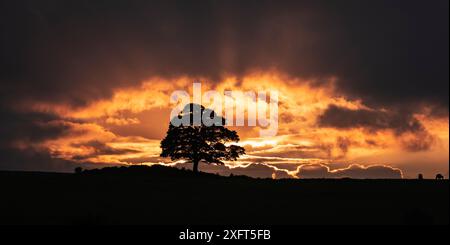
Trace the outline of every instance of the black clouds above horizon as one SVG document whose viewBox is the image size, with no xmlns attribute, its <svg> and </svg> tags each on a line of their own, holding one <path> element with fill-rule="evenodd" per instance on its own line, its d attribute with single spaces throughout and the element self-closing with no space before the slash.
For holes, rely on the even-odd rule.
<svg viewBox="0 0 450 245">
<path fill-rule="evenodd" d="M 82 105 L 95 99 L 109 96 L 113 88 L 130 85 L 154 75 L 173 76 L 186 74 L 194 76 L 205 76 L 216 81 L 223 73 L 244 74 L 253 69 L 276 68 L 289 75 L 308 78 L 338 77 L 338 88 L 350 98 L 361 98 L 368 105 L 381 107 L 418 105 L 422 103 L 436 105 L 437 112 L 448 115 L 449 87 L 448 64 L 448 22 L 448 0 L 422 1 L 315 1 L 60 1 L 2 1 L 1 14 L 1 69 L 0 80 L 2 84 L 0 104 L 8 106 L 24 99 L 68 103 L 72 105 Z"/>
<path fill-rule="evenodd" d="M 327 127 L 336 128 L 342 130 L 357 128 L 361 128 L 370 133 L 375 133 L 381 130 L 390 130 L 397 136 L 401 136 L 409 133 L 415 136 L 414 138 L 404 141 L 403 139 L 402 144 L 405 150 L 413 152 L 429 150 L 434 143 L 435 139 L 418 119 L 414 117 L 412 111 L 390 111 L 376 110 L 360 109 L 354 110 L 334 105 L 330 105 L 317 119 L 317 125 L 321 127 Z M 344 148 L 344 149 L 348 147 L 345 140 L 340 143 Z"/>
</svg>

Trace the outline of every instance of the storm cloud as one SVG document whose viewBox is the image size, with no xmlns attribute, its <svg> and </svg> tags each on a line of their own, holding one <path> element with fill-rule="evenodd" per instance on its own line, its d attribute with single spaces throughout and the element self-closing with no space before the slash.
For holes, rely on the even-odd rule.
<svg viewBox="0 0 450 245">
<path fill-rule="evenodd" d="M 110 146 L 109 146 L 103 142 L 96 140 L 92 140 L 87 142 L 82 143 L 72 144 L 73 147 L 81 148 L 85 148 L 89 149 L 90 153 L 86 155 L 80 155 L 74 156 L 73 160 L 83 160 L 101 155 L 119 155 L 131 153 L 138 153 L 139 151 L 131 149 L 121 148 L 114 148 Z"/>
<path fill-rule="evenodd" d="M 398 179 L 402 178 L 402 174 L 401 170 L 389 166 L 381 165 L 374 165 L 365 167 L 360 165 L 353 164 L 346 168 L 331 170 L 328 166 L 320 164 L 310 164 L 299 166 L 297 170 L 296 176 L 300 178 L 344 178 L 367 179 Z"/>
<path fill-rule="evenodd" d="M 71 126 L 55 114 L 42 112 L 22 112 L 0 107 L 1 120 L 0 121 L 0 147 L 10 146 L 17 143 L 37 143 L 47 139 L 53 139 L 70 133 Z"/>
<path fill-rule="evenodd" d="M 94 99 L 110 96 L 113 88 L 131 85 L 151 76 L 174 76 L 181 75 L 204 76 L 214 80 L 224 74 L 243 74 L 254 69 L 276 68 L 292 76 L 311 78 L 337 77 L 338 89 L 350 96 L 362 99 L 371 105 L 410 104 L 427 103 L 439 108 L 448 109 L 448 7 L 448 0 L 438 0 L 425 3 L 421 1 L 349 1 L 344 4 L 327 1 L 97 1 L 74 1 L 64 2 L 52 0 L 32 1 L 2 1 L 1 15 L 1 97 L 2 103 L 13 102 L 18 98 L 43 101 L 63 101 L 72 105 L 82 105 Z"/>
<path fill-rule="evenodd" d="M 318 119 L 318 124 L 325 127 L 329 126 L 344 129 L 359 127 L 366 128 L 374 131 L 388 129 L 392 129 L 398 134 L 406 132 L 415 132 L 424 130 L 423 126 L 417 119 L 413 117 L 411 113 L 397 112 L 398 111 L 388 112 L 381 110 L 357 109 L 350 109 L 341 107 L 334 105 L 330 105 Z"/>
<path fill-rule="evenodd" d="M 330 105 L 324 112 L 323 114 L 318 117 L 317 124 L 322 127 L 331 127 L 339 129 L 343 129 L 362 128 L 372 132 L 375 132 L 381 130 L 392 130 L 396 135 L 400 136 L 409 133 L 414 136 L 402 142 L 405 148 L 410 151 L 417 151 L 428 150 L 435 140 L 429 133 L 419 120 L 416 119 L 411 111 L 390 111 L 380 110 L 358 109 L 350 109 L 341 107 L 334 105 Z M 346 153 L 349 144 L 348 139 L 342 139 L 340 138 L 338 142 L 339 147 Z"/>
</svg>

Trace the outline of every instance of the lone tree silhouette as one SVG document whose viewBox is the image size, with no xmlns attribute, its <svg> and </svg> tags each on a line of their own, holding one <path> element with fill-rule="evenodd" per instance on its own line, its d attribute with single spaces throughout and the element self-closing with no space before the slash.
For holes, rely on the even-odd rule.
<svg viewBox="0 0 450 245">
<path fill-rule="evenodd" d="M 200 105 L 191 103 L 186 105 L 180 114 L 172 119 L 166 136 L 161 142 L 160 146 L 162 150 L 161 157 L 171 157 L 172 161 L 182 159 L 191 161 L 193 164 L 193 171 L 197 174 L 199 161 L 203 161 L 209 164 L 213 163 L 222 165 L 224 160 L 232 161 L 236 160 L 239 156 L 245 154 L 244 148 L 236 145 L 224 145 L 228 142 L 239 142 L 239 137 L 235 131 L 224 128 L 225 123 L 225 119 L 217 115 L 213 110 L 207 109 Z M 189 119 L 188 123 L 177 126 L 173 123 L 175 119 L 182 120 Z M 204 123 L 205 119 L 217 123 L 210 126 Z"/>
</svg>

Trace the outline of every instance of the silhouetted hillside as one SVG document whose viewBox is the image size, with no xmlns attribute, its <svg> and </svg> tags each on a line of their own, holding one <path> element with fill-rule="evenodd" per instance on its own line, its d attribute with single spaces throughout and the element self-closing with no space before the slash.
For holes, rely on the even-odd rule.
<svg viewBox="0 0 450 245">
<path fill-rule="evenodd" d="M 226 177 L 203 173 L 196 174 L 191 171 L 156 165 L 151 167 L 144 166 L 116 167 L 84 171 L 79 174 L 23 172 L 0 172 L 0 184 L 3 190 L 0 205 L 0 223 L 5 224 L 416 224 L 449 224 L 449 189 L 448 180 L 376 180 L 330 179 L 301 180 L 295 179 L 273 180 L 234 176 Z"/>
<path fill-rule="evenodd" d="M 213 174 L 198 172 L 200 173 L 195 173 L 190 170 L 160 165 L 154 165 L 150 166 L 142 165 L 134 165 L 127 167 L 124 166 L 120 167 L 107 167 L 99 169 L 85 170 L 80 174 L 87 175 L 96 175 L 135 176 L 145 177 L 160 178 L 220 178 L 221 176 Z"/>
</svg>

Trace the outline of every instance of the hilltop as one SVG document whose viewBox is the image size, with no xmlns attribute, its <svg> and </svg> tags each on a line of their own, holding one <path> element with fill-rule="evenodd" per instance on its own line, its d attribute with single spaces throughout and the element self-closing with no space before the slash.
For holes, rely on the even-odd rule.
<svg viewBox="0 0 450 245">
<path fill-rule="evenodd" d="M 448 180 L 439 181 L 431 180 L 367 180 L 345 179 L 286 179 L 280 180 L 258 179 L 242 176 L 227 177 L 204 173 L 196 174 L 189 170 L 155 165 L 151 166 L 114 167 L 85 171 L 78 173 L 0 172 L 0 183 L 3 189 L 0 207 L 0 223 L 5 224 L 247 224 L 416 224 L 449 224 L 449 189 Z"/>
</svg>

